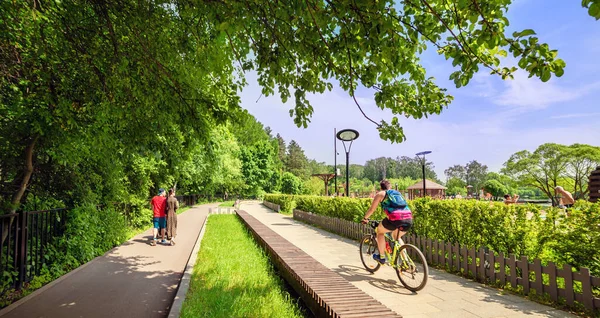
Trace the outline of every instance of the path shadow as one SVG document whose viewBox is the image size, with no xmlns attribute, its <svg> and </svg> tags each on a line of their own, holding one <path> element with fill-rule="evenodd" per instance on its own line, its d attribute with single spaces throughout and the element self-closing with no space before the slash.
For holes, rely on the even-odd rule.
<svg viewBox="0 0 600 318">
<path fill-rule="evenodd" d="M 94 260 L 83 268 L 77 271 L 25 303 L 6 314 L 2 318 L 33 317 L 45 317 L 49 318 L 60 317 L 145 317 L 160 318 L 167 317 L 175 296 L 182 274 L 169 270 L 160 270 L 159 262 L 152 257 L 141 256 L 129 257 L 124 257 L 108 254 Z"/>
<path fill-rule="evenodd" d="M 404 295 L 415 295 L 417 294 L 408 290 L 401 285 L 397 280 L 389 279 L 382 279 L 374 276 L 374 274 L 367 272 L 364 268 L 352 265 L 340 265 L 336 268 L 331 269 L 337 273 L 350 282 L 358 282 L 365 281 L 374 287 L 394 293 Z"/>
<path fill-rule="evenodd" d="M 144 237 L 140 238 L 135 238 L 123 243 L 119 246 L 129 246 L 135 244 L 142 244 L 149 245 L 150 247 L 153 237 L 152 235 L 145 235 Z M 157 246 L 171 246 L 168 244 L 162 244 L 159 242 L 157 242 Z M 160 235 L 158 239 L 160 242 Z"/>
</svg>

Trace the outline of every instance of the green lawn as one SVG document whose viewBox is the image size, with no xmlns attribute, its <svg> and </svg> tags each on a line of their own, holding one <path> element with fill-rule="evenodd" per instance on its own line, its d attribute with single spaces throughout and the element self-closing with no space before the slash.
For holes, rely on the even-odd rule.
<svg viewBox="0 0 600 318">
<path fill-rule="evenodd" d="M 235 215 L 214 215 L 209 217 L 206 230 L 194 269 L 189 289 L 182 310 L 181 317 L 304 317 L 295 302 L 283 288 L 283 282 L 275 273 L 269 259 L 248 233 L 245 228 Z"/>
<path fill-rule="evenodd" d="M 235 201 L 226 201 L 220 204 L 218 205 L 221 207 L 233 207 L 235 203 Z"/>
</svg>

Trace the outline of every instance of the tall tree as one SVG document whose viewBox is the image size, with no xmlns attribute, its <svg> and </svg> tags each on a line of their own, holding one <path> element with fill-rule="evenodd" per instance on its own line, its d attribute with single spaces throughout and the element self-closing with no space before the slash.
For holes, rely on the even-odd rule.
<svg viewBox="0 0 600 318">
<path fill-rule="evenodd" d="M 501 172 L 516 178 L 523 184 L 533 186 L 541 190 L 547 197 L 551 199 L 554 205 L 558 204 L 554 189 L 559 185 L 559 180 L 564 174 L 568 164 L 567 147 L 562 145 L 551 143 L 547 143 L 538 147 L 533 153 L 525 150 L 513 154 L 505 164 Z"/>
<path fill-rule="evenodd" d="M 285 166 L 285 165 L 287 154 L 286 155 L 287 148 L 286 144 L 284 140 L 280 135 L 281 134 L 277 134 L 276 137 L 278 144 L 278 157 L 281 162 L 284 163 L 284 168 Z"/>
<path fill-rule="evenodd" d="M 450 177 L 446 183 L 446 187 L 447 187 L 446 193 L 450 195 L 455 195 L 457 194 L 466 195 L 467 191 L 467 187 L 466 189 L 467 184 L 461 179 L 456 177 Z"/>
<path fill-rule="evenodd" d="M 588 183 L 588 179 L 592 171 L 598 166 L 600 166 L 600 147 L 596 147 L 582 144 L 573 144 L 567 148 L 568 162 L 566 173 L 566 175 L 574 180 L 573 194 L 574 198 L 579 199 L 584 198 L 588 191 L 587 185 Z"/>
<path fill-rule="evenodd" d="M 445 170 L 444 173 L 445 174 L 447 179 L 458 179 L 464 182 L 466 182 L 466 170 L 464 166 L 460 165 L 453 165 Z"/>
<path fill-rule="evenodd" d="M 416 157 L 412 158 L 406 156 L 396 157 L 396 175 L 398 178 L 407 177 L 417 180 L 423 180 L 422 166 L 423 166 L 422 160 Z M 437 175 L 434 171 L 435 167 L 432 161 L 425 161 L 425 175 L 426 179 L 428 179 L 439 182 Z"/>
<path fill-rule="evenodd" d="M 476 194 L 486 181 L 486 177 L 488 168 L 487 166 L 480 163 L 475 160 L 473 160 L 466 164 L 465 168 L 466 176 L 466 182 L 474 187 L 474 189 Z"/>
<path fill-rule="evenodd" d="M 455 165 L 448 168 L 444 171 L 445 174 L 448 179 L 453 179 L 451 178 L 459 179 L 466 183 L 467 187 L 469 185 L 473 186 L 473 190 L 475 193 L 482 187 L 486 180 L 487 172 L 487 166 L 480 163 L 475 160 L 472 160 L 463 166 L 459 165 Z"/>
<path fill-rule="evenodd" d="M 310 173 L 308 164 L 308 160 L 304 153 L 303 149 L 300 146 L 296 141 L 292 140 L 289 144 L 285 163 L 286 167 L 286 171 L 288 171 L 302 179 L 307 179 Z"/>
</svg>

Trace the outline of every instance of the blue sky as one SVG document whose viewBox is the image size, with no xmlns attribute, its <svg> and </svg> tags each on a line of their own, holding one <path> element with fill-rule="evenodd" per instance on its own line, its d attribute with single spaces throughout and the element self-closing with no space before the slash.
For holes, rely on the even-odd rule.
<svg viewBox="0 0 600 318">
<path fill-rule="evenodd" d="M 451 63 L 434 52 L 428 52 L 422 57 L 423 65 L 440 86 L 447 88 L 455 98 L 452 104 L 440 114 L 421 120 L 405 119 L 401 121 L 408 141 L 396 145 L 380 139 L 375 126 L 363 117 L 347 93 L 338 88 L 324 94 L 309 96 L 315 110 L 308 129 L 296 128 L 287 111 L 293 107 L 293 101 L 283 104 L 277 96 L 261 97 L 255 74 L 246 74 L 249 84 L 241 94 L 243 107 L 288 142 L 293 139 L 299 143 L 309 158 L 333 164 L 333 129 L 353 128 L 359 131 L 360 137 L 355 141 L 350 155 L 352 163 L 364 164 L 366 160 L 382 156 L 411 156 L 422 150 L 434 151 L 428 157 L 435 165 L 438 176 L 444 181 L 443 171 L 449 166 L 475 160 L 487 165 L 491 171 L 498 171 L 511 154 L 524 149 L 533 150 L 542 143 L 555 142 L 564 144 L 583 143 L 600 146 L 600 46 L 600 21 L 595 21 L 580 5 L 580 1 L 544 0 L 516 0 L 508 12 L 510 23 L 509 32 L 530 28 L 535 30 L 541 41 L 549 44 L 567 64 L 564 75 L 544 83 L 519 71 L 513 80 L 504 81 L 486 72 L 478 73 L 467 87 L 457 89 L 448 78 L 453 69 Z M 363 90 L 358 95 L 366 114 L 377 121 L 390 115 L 376 107 L 369 91 Z M 343 151 L 337 162 L 344 162 Z"/>
</svg>

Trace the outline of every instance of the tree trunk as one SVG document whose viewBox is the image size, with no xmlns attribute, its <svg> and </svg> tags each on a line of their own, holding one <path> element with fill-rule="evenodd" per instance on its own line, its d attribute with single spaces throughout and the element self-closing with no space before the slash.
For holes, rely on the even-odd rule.
<svg viewBox="0 0 600 318">
<path fill-rule="evenodd" d="M 28 145 L 25 150 L 25 165 L 22 179 L 20 183 L 19 188 L 14 194 L 11 201 L 11 208 L 10 213 L 15 213 L 19 207 L 23 196 L 29 184 L 29 182 L 33 173 L 33 158 L 34 148 L 38 139 L 38 135 L 32 139 Z M 15 219 L 16 218 L 12 217 L 9 222 L 3 222 L 2 227 L 2 233 L 3 233 L 1 242 L 4 243 L 8 235 L 8 231 Z"/>
</svg>

